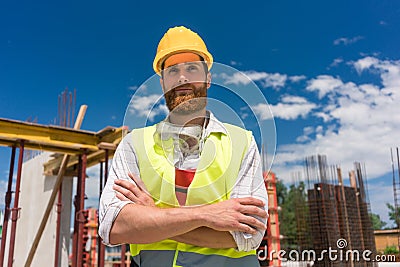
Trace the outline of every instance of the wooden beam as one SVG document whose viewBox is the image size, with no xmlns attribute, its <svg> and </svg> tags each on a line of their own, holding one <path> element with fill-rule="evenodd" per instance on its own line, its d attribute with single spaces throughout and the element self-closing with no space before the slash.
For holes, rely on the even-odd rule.
<svg viewBox="0 0 400 267">
<path fill-rule="evenodd" d="M 60 159 L 53 159 L 44 164 L 44 175 L 51 176 L 55 175 L 58 173 L 60 164 L 61 163 Z M 105 150 L 98 150 L 100 151 L 93 152 L 87 155 L 87 166 L 88 168 L 93 166 L 99 163 L 100 162 L 104 161 L 105 154 Z M 67 166 L 66 173 L 69 173 L 65 176 L 71 176 L 70 174 L 74 174 L 72 176 L 76 176 L 76 173 L 78 161 L 78 156 L 73 155 L 75 156 L 71 156 Z M 109 158 L 113 157 L 115 151 L 113 150 L 109 150 Z"/>
</svg>

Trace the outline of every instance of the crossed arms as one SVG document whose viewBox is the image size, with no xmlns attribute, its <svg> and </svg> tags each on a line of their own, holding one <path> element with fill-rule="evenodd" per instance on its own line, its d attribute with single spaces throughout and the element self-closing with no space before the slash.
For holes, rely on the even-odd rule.
<svg viewBox="0 0 400 267">
<path fill-rule="evenodd" d="M 256 235 L 257 230 L 254 228 L 265 230 L 265 224 L 252 216 L 257 216 L 261 218 L 267 218 L 267 213 L 263 208 L 265 204 L 261 200 L 251 197 L 232 199 L 213 204 L 196 207 L 168 208 L 159 208 L 155 207 L 153 200 L 146 191 L 136 184 L 123 180 L 115 180 L 114 190 L 117 192 L 117 197 L 121 200 L 129 200 L 135 203 L 126 205 L 120 212 L 111 229 L 110 236 L 110 243 L 114 244 L 123 243 L 150 243 L 160 241 L 166 239 L 172 239 L 177 241 L 199 246 L 217 248 L 237 248 L 236 243 L 229 231 L 238 231 Z M 135 176 L 130 177 L 136 181 Z"/>
</svg>

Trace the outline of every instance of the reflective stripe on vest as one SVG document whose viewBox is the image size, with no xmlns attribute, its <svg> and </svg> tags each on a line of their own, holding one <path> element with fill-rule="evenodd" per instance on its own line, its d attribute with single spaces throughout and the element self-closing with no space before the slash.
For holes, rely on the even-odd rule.
<svg viewBox="0 0 400 267">
<path fill-rule="evenodd" d="M 229 199 L 231 191 L 236 182 L 242 161 L 251 141 L 251 132 L 229 124 L 224 124 L 228 134 L 220 133 L 211 133 L 205 143 L 194 178 L 188 189 L 186 204 L 188 206 L 194 205 L 209 204 Z M 149 127 L 133 130 L 132 134 L 133 142 L 136 153 L 141 178 L 149 191 L 158 207 L 174 207 L 179 206 L 175 193 L 175 185 L 174 181 L 175 169 L 173 162 L 173 150 L 163 149 L 160 145 L 155 143 L 153 136 L 156 129 L 155 125 Z M 216 249 L 193 246 L 167 239 L 162 241 L 150 244 L 131 244 L 131 252 L 138 264 L 147 262 L 152 258 L 145 256 L 157 251 L 159 257 L 171 258 L 171 253 L 175 254 L 171 266 L 259 266 L 255 250 L 247 252 L 240 252 L 235 249 Z M 154 261 L 154 265 L 141 265 L 144 266 L 159 266 Z M 153 260 L 157 259 L 156 253 Z M 170 144 L 172 140 L 166 140 Z M 226 264 L 218 264 L 226 261 Z M 199 265 L 194 264 L 195 260 Z M 239 265 L 235 265 L 236 260 Z"/>
<path fill-rule="evenodd" d="M 179 251 L 177 257 L 176 266 L 189 267 L 222 267 L 220 266 L 238 267 L 259 266 L 258 258 L 254 255 L 250 255 L 239 258 L 231 258 L 223 256 L 217 255 L 208 255 L 205 257 L 204 255 L 192 252 Z M 133 257 L 134 262 L 134 266 L 159 267 L 174 266 L 175 251 L 144 250 L 142 250 L 139 254 Z"/>
</svg>

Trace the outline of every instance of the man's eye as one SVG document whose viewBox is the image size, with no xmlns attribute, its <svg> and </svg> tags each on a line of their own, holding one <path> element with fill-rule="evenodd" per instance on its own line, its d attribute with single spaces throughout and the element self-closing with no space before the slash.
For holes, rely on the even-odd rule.
<svg viewBox="0 0 400 267">
<path fill-rule="evenodd" d="M 187 71 L 191 72 L 195 72 L 199 70 L 199 67 L 195 65 L 191 65 L 187 66 Z"/>
<path fill-rule="evenodd" d="M 173 75 L 177 73 L 178 72 L 177 68 L 169 68 L 168 70 L 168 74 L 171 75 Z"/>
</svg>

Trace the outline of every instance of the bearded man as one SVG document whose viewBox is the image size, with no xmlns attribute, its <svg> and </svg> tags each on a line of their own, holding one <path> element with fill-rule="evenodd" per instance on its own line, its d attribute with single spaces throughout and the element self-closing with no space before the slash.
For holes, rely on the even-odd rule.
<svg viewBox="0 0 400 267">
<path fill-rule="evenodd" d="M 198 34 L 181 26 L 169 29 L 159 43 L 153 66 L 156 73 L 160 75 L 160 82 L 169 112 L 168 116 L 162 121 L 152 126 L 136 129 L 126 135 L 116 150 L 106 186 L 101 197 L 100 210 L 100 226 L 99 231 L 104 243 L 110 245 L 129 244 L 133 258 L 132 266 L 234 266 L 259 266 L 255 249 L 259 246 L 266 230 L 267 210 L 267 192 L 264 185 L 259 153 L 253 136 L 251 132 L 230 124 L 220 122 L 207 108 L 207 92 L 211 85 L 211 77 L 210 70 L 213 63 L 213 58 Z"/>
</svg>

